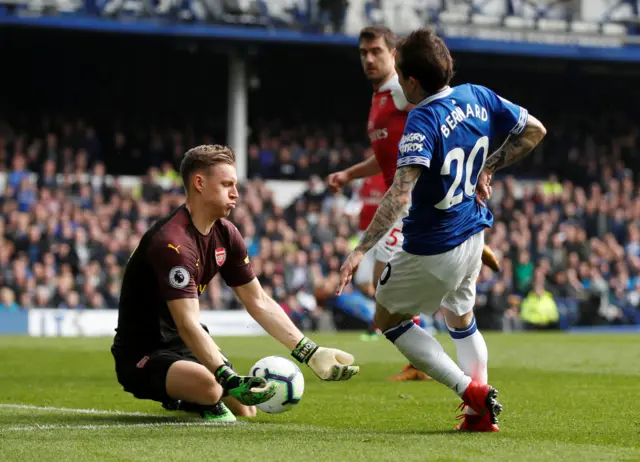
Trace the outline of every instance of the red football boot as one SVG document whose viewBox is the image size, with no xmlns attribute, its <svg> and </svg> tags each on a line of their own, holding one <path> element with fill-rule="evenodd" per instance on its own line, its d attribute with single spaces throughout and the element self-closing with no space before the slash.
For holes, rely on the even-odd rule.
<svg viewBox="0 0 640 462">
<path fill-rule="evenodd" d="M 491 419 L 491 415 L 489 413 L 482 415 L 475 415 L 463 414 L 458 416 L 457 419 L 463 421 L 453 429 L 460 431 L 473 432 L 499 432 L 499 429 L 498 425 L 494 424 Z M 464 404 L 461 405 L 464 409 Z"/>
<path fill-rule="evenodd" d="M 498 390 L 488 385 L 483 385 L 472 380 L 471 382 L 465 391 L 462 397 L 464 404 L 468 406 L 482 416 L 489 414 L 490 421 L 493 425 L 498 423 L 497 415 L 498 416 L 502 410 L 502 406 L 497 400 Z"/>
</svg>

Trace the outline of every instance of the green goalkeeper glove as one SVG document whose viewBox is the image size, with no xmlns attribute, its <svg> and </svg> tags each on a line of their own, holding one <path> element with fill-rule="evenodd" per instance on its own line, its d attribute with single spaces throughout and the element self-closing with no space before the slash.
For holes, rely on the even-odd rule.
<svg viewBox="0 0 640 462">
<path fill-rule="evenodd" d="M 347 380 L 359 373 L 359 367 L 352 365 L 354 361 L 353 355 L 337 349 L 319 347 L 311 339 L 304 337 L 292 352 L 292 356 L 301 363 L 306 363 L 317 376 L 323 380 L 328 381 L 338 381 Z"/>
<path fill-rule="evenodd" d="M 230 396 L 236 399 L 244 405 L 251 406 L 259 404 L 267 401 L 275 395 L 277 388 L 277 384 L 273 382 L 269 382 L 265 379 L 261 377 L 249 377 L 239 376 L 232 368 L 225 364 L 219 367 L 215 373 L 216 378 L 224 390 L 224 396 Z"/>
</svg>

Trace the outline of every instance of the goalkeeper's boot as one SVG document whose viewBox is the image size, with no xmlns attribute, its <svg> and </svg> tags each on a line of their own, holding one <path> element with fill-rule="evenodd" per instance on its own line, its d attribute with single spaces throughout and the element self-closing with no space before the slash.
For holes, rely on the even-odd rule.
<svg viewBox="0 0 640 462">
<path fill-rule="evenodd" d="M 247 406 L 253 406 L 267 401 L 275 395 L 278 385 L 276 382 L 270 382 L 261 377 L 245 376 L 240 376 L 227 365 L 222 365 L 216 372 L 216 377 L 224 391 L 224 396 L 230 396 L 236 399 L 241 403 Z"/>
<path fill-rule="evenodd" d="M 483 249 L 482 258 L 482 263 L 491 269 L 495 272 L 500 272 L 500 265 L 496 256 L 489 246 L 485 245 Z"/>
<path fill-rule="evenodd" d="M 207 410 L 201 412 L 201 417 L 206 421 L 226 423 L 236 422 L 237 420 L 234 414 L 220 401 L 218 404 Z"/>
<path fill-rule="evenodd" d="M 489 419 L 492 424 L 498 424 L 497 416 L 502 412 L 502 406 L 497 400 L 498 390 L 484 383 L 484 385 L 472 380 L 463 394 L 462 397 L 464 404 L 468 406 L 482 416 L 489 414 Z"/>
<path fill-rule="evenodd" d="M 163 408 L 170 411 L 180 411 L 199 414 L 204 420 L 222 422 L 234 422 L 237 420 L 234 414 L 221 402 L 218 403 L 212 406 L 201 405 L 181 400 L 172 400 L 161 404 Z"/>
<path fill-rule="evenodd" d="M 427 381 L 432 379 L 425 373 L 415 368 L 411 363 L 403 367 L 402 371 L 395 375 L 388 378 L 387 380 L 392 381 Z"/>
</svg>

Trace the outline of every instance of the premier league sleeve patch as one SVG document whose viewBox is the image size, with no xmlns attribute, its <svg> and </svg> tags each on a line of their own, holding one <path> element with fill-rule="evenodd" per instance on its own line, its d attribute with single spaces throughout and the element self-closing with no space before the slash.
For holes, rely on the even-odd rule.
<svg viewBox="0 0 640 462">
<path fill-rule="evenodd" d="M 169 273 L 169 281 L 172 287 L 179 289 L 183 289 L 189 284 L 190 280 L 190 275 L 187 269 L 181 266 L 177 266 L 172 268 Z"/>
</svg>

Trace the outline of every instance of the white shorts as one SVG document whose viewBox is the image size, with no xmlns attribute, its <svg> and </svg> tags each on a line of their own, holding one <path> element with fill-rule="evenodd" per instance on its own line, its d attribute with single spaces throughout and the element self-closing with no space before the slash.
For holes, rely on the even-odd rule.
<svg viewBox="0 0 640 462">
<path fill-rule="evenodd" d="M 354 276 L 354 282 L 357 284 L 365 284 L 373 281 L 373 272 L 376 260 L 383 263 L 389 262 L 393 254 L 397 251 L 402 249 L 403 240 L 402 229 L 402 219 L 398 220 L 387 234 L 377 242 L 375 246 L 366 253 L 357 271 Z M 364 230 L 359 237 L 361 238 L 364 233 Z"/>
<path fill-rule="evenodd" d="M 391 313 L 399 313 L 415 315 L 419 313 L 433 314 L 442 306 L 459 315 L 463 315 L 473 310 L 476 298 L 476 281 L 482 266 L 481 258 L 484 246 L 484 231 L 476 234 L 457 247 L 442 254 L 425 256 L 409 254 L 402 250 L 395 253 L 383 272 L 377 287 L 376 300 Z"/>
</svg>

